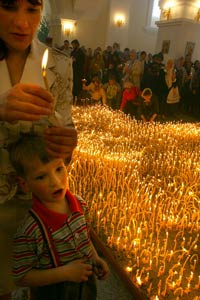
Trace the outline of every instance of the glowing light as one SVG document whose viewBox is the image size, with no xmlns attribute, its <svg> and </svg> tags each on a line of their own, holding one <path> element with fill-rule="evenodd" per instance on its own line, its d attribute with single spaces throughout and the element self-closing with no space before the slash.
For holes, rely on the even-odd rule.
<svg viewBox="0 0 200 300">
<path fill-rule="evenodd" d="M 49 53 L 48 49 L 46 49 L 43 55 L 42 62 L 41 67 L 42 65 L 42 74 L 45 86 L 47 90 L 49 90 L 49 86 L 48 81 L 46 75 L 46 70 L 48 59 L 48 53 Z"/>
<path fill-rule="evenodd" d="M 121 14 L 117 14 L 115 17 L 115 23 L 117 27 L 120 27 L 124 25 L 125 23 L 125 16 Z"/>
</svg>

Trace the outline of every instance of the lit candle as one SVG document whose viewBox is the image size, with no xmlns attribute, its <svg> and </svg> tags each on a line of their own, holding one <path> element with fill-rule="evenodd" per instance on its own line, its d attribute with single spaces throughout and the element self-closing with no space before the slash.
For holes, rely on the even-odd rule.
<svg viewBox="0 0 200 300">
<path fill-rule="evenodd" d="M 48 60 L 48 49 L 46 49 L 43 55 L 42 62 L 42 75 L 46 89 L 49 90 L 49 86 L 48 81 L 46 75 L 46 68 Z"/>
</svg>

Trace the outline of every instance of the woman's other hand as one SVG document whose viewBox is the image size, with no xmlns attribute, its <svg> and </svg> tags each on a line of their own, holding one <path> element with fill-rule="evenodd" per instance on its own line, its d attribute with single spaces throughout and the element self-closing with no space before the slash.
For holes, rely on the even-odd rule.
<svg viewBox="0 0 200 300">
<path fill-rule="evenodd" d="M 72 153 L 77 144 L 77 132 L 75 128 L 71 127 L 49 127 L 49 128 L 45 130 L 45 134 L 44 136 L 47 143 L 48 150 L 49 154 L 55 157 L 71 158 Z"/>
</svg>

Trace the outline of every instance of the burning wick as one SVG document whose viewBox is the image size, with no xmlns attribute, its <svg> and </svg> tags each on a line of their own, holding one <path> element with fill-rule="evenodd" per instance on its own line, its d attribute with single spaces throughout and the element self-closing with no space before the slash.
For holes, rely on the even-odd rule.
<svg viewBox="0 0 200 300">
<path fill-rule="evenodd" d="M 46 69 L 48 58 L 48 49 L 46 49 L 43 55 L 42 62 L 42 74 L 45 86 L 47 90 L 49 90 L 49 86 L 48 81 L 46 75 Z"/>
</svg>

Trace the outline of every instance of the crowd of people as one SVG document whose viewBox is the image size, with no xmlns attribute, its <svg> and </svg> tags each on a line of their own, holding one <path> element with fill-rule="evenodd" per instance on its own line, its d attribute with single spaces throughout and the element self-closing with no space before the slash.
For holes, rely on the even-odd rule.
<svg viewBox="0 0 200 300">
<path fill-rule="evenodd" d="M 163 120 L 167 117 L 175 118 L 180 114 L 188 114 L 200 119 L 200 103 L 199 99 L 200 93 L 200 63 L 197 59 L 194 63 L 189 55 L 174 59 L 168 59 L 164 64 L 164 56 L 162 52 L 154 54 L 148 53 L 145 51 L 137 51 L 126 48 L 121 52 L 120 46 L 117 42 L 103 50 L 100 46 L 93 50 L 80 45 L 78 39 L 70 43 L 67 39 L 60 49 L 69 56 L 71 56 L 73 60 L 74 90 L 73 88 L 74 104 L 80 105 L 84 103 L 92 104 L 97 103 L 105 104 L 109 106 L 113 109 L 119 109 L 130 115 L 142 120 L 140 113 L 144 100 L 141 96 L 144 89 L 150 89 L 154 100 L 154 106 L 151 100 L 145 105 L 150 108 L 145 110 L 155 110 L 154 112 L 157 116 L 154 120 L 158 119 Z"/>
</svg>

